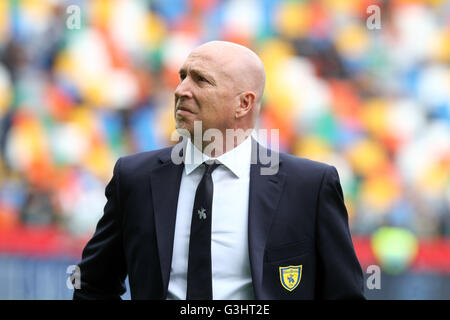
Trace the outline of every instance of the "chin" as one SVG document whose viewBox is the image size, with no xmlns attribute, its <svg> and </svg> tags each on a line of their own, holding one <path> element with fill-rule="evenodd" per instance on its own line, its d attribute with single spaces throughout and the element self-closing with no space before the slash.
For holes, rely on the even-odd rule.
<svg viewBox="0 0 450 320">
<path fill-rule="evenodd" d="M 186 123 L 186 122 L 181 120 L 177 120 L 176 122 L 176 126 L 175 127 L 179 134 L 181 135 L 189 138 L 193 136 L 193 127 L 190 123 Z"/>
</svg>

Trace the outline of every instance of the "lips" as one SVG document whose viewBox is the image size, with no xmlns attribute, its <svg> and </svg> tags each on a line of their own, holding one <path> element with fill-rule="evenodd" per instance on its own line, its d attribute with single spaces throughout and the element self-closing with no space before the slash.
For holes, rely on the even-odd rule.
<svg viewBox="0 0 450 320">
<path fill-rule="evenodd" d="M 186 111 L 192 113 L 193 113 L 191 110 L 185 107 L 179 107 L 178 110 Z"/>
<path fill-rule="evenodd" d="M 194 113 L 191 109 L 184 106 L 178 106 L 177 108 L 177 112 L 179 111 L 188 112 L 194 114 Z"/>
</svg>

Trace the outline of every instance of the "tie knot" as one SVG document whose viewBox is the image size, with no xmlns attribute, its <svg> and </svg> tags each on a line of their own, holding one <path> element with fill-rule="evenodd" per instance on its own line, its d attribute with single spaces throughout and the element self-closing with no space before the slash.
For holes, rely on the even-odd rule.
<svg viewBox="0 0 450 320">
<path fill-rule="evenodd" d="M 205 170 L 205 174 L 209 174 L 209 175 L 221 164 L 216 162 L 208 160 L 204 162 Z"/>
</svg>

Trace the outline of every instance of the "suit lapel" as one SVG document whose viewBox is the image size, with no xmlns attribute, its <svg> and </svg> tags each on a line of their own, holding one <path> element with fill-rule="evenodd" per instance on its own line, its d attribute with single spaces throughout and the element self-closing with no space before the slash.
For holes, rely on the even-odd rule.
<svg viewBox="0 0 450 320">
<path fill-rule="evenodd" d="M 278 172 L 273 175 L 261 175 L 261 169 L 270 167 L 262 164 L 259 156 L 268 150 L 253 140 L 252 147 L 252 159 L 250 173 L 249 208 L 248 236 L 249 246 L 249 253 L 254 293 L 256 299 L 260 299 L 262 291 L 263 262 L 265 247 L 271 226 L 283 189 L 286 175 L 280 171 L 282 167 L 280 159 Z"/>
<path fill-rule="evenodd" d="M 169 155 L 172 148 L 160 157 L 161 166 L 152 171 L 150 177 L 151 181 L 152 199 L 154 210 L 155 225 L 159 257 L 161 268 L 164 292 L 164 298 L 167 292 L 172 257 L 174 236 L 178 197 L 182 173 L 184 167 L 183 163 L 177 165 L 172 162 Z"/>
</svg>

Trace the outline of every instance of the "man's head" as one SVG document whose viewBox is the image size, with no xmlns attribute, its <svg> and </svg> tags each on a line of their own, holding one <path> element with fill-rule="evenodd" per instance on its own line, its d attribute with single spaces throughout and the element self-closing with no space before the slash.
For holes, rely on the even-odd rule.
<svg viewBox="0 0 450 320">
<path fill-rule="evenodd" d="M 202 127 L 204 131 L 211 128 L 219 129 L 225 136 L 225 129 L 242 129 L 246 130 L 254 127 L 256 119 L 258 115 L 265 84 L 265 72 L 262 62 L 254 52 L 247 48 L 233 43 L 222 41 L 210 41 L 194 49 L 187 58 L 180 70 L 180 83 L 175 91 L 175 116 L 177 129 L 187 129 L 193 137 L 194 121 L 202 121 Z"/>
</svg>

